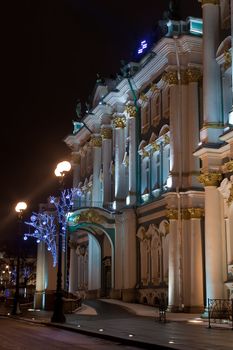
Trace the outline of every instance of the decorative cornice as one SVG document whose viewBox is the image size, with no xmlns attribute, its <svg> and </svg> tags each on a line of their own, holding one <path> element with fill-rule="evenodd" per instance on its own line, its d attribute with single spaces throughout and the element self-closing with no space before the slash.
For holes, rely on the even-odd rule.
<svg viewBox="0 0 233 350">
<path fill-rule="evenodd" d="M 219 186 L 219 184 L 222 178 L 222 174 L 218 173 L 204 173 L 198 176 L 198 181 L 204 185 L 205 187 L 208 186 Z"/>
<path fill-rule="evenodd" d="M 200 69 L 196 68 L 188 68 L 186 72 L 187 74 L 188 82 L 196 82 L 200 81 L 202 77 L 202 73 Z"/>
<path fill-rule="evenodd" d="M 125 117 L 121 116 L 115 116 L 113 120 L 113 126 L 116 128 L 122 128 L 122 129 L 126 127 L 126 122 Z"/>
<path fill-rule="evenodd" d="M 112 129 L 109 127 L 102 127 L 101 129 L 101 133 L 102 139 L 112 139 Z"/>
<path fill-rule="evenodd" d="M 102 145 L 102 137 L 99 135 L 92 135 L 91 141 L 91 145 L 94 147 L 101 147 Z"/>
<path fill-rule="evenodd" d="M 135 118 L 137 115 L 137 111 L 136 106 L 132 105 L 127 105 L 125 111 L 130 118 Z"/>
<path fill-rule="evenodd" d="M 224 173 L 228 173 L 233 172 L 233 160 L 230 161 L 225 163 L 222 167 L 223 174 Z"/>
</svg>

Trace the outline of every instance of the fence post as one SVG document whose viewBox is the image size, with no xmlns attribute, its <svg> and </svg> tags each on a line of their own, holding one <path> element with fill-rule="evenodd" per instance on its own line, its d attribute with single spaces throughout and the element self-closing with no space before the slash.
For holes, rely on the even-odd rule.
<svg viewBox="0 0 233 350">
<path fill-rule="evenodd" d="M 208 328 L 212 328 L 211 327 L 210 321 L 211 323 L 210 318 L 211 320 L 210 313 L 210 300 L 208 297 L 208 324 L 209 322 Z"/>
</svg>

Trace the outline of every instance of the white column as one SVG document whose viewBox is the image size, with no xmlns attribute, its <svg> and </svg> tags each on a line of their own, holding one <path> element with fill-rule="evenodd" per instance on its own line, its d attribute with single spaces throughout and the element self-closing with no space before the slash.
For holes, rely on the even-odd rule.
<svg viewBox="0 0 233 350">
<path fill-rule="evenodd" d="M 189 82 L 188 89 L 188 116 L 189 126 L 187 129 L 188 135 L 188 139 L 187 152 L 186 154 L 189 160 L 189 182 L 188 187 L 192 187 L 194 186 L 199 187 L 200 185 L 195 174 L 199 171 L 200 165 L 199 167 L 200 162 L 198 158 L 193 155 L 193 151 L 198 147 L 199 139 L 199 105 L 198 86 L 198 82 L 201 77 L 201 73 L 199 69 L 192 68 L 194 69 L 188 69 L 188 78 Z"/>
<path fill-rule="evenodd" d="M 102 205 L 101 200 L 101 184 L 100 180 L 101 162 L 101 153 L 102 139 L 100 135 L 98 134 L 93 134 L 92 137 L 91 142 L 93 149 L 93 180 L 92 201 L 92 205 L 95 206 L 100 206 Z"/>
<path fill-rule="evenodd" d="M 179 89 L 178 85 L 177 71 L 170 71 L 166 72 L 163 79 L 169 84 L 170 88 L 170 107 L 169 105 L 170 113 L 170 146 L 171 144 L 170 153 L 170 167 L 172 175 L 172 187 L 175 188 L 178 186 L 178 179 L 177 175 L 179 172 L 180 166 L 180 146 L 181 138 L 180 134 L 181 130 L 180 125 L 180 113 L 179 107 L 180 109 Z"/>
<path fill-rule="evenodd" d="M 168 279 L 169 283 L 168 288 L 168 305 L 170 310 L 177 310 L 179 306 L 179 265 L 178 242 L 178 223 L 177 219 L 174 219 L 170 218 L 169 247 L 169 269 L 168 267 L 169 274 Z M 177 214 L 174 215 L 177 216 Z"/>
<path fill-rule="evenodd" d="M 121 116 L 115 116 L 113 123 L 115 127 L 115 198 L 116 202 L 124 202 L 126 193 L 125 186 L 125 168 L 123 164 L 123 160 L 125 151 L 125 118 Z"/>
<path fill-rule="evenodd" d="M 205 186 L 205 256 L 206 278 L 206 298 L 224 298 L 223 282 L 222 261 L 222 249 L 221 228 L 220 205 L 219 191 L 217 190 L 216 186 Z"/>
<path fill-rule="evenodd" d="M 124 221 L 122 227 L 122 231 L 124 228 L 124 253 L 123 257 L 124 259 L 123 263 L 124 269 L 124 279 L 123 283 L 125 289 L 130 289 L 135 287 L 136 283 L 136 217 L 134 211 L 132 209 L 124 211 Z"/>
<path fill-rule="evenodd" d="M 103 169 L 103 203 L 106 205 L 112 201 L 111 194 L 111 181 L 110 166 L 112 158 L 112 127 L 109 125 L 104 125 L 101 127 L 102 143 L 102 149 Z"/>
<path fill-rule="evenodd" d="M 219 43 L 219 25 L 220 21 L 219 16 L 219 1 L 207 0 L 202 0 L 203 26 L 203 96 L 204 128 L 201 132 L 201 140 L 205 142 L 216 142 L 216 138 L 222 133 L 222 130 L 216 128 L 216 123 L 221 123 L 221 97 L 220 74 L 220 68 L 216 61 L 216 53 Z"/>
<path fill-rule="evenodd" d="M 135 204 L 136 200 L 136 156 L 137 152 L 136 147 L 136 119 L 137 115 L 135 106 L 127 106 L 128 115 L 129 137 L 129 185 L 128 192 L 129 200 L 128 204 Z"/>
<path fill-rule="evenodd" d="M 69 278 L 69 291 L 70 293 L 74 293 L 78 288 L 78 256 L 76 253 L 77 246 L 77 242 L 73 241 L 71 241 L 69 242 L 70 250 L 70 259 Z"/>
</svg>

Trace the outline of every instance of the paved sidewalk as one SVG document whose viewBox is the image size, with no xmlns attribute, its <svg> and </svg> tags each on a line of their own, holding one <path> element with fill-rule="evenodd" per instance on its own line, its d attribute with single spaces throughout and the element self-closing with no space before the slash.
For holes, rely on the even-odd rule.
<svg viewBox="0 0 233 350">
<path fill-rule="evenodd" d="M 171 313 L 167 313 L 167 323 L 162 323 L 158 321 L 158 311 L 154 307 L 137 304 L 125 303 L 121 301 L 106 299 L 102 299 L 98 301 L 86 301 L 84 305 L 74 313 L 66 315 L 66 323 L 62 324 L 57 324 L 51 323 L 52 312 L 35 310 L 23 307 L 21 308 L 22 314 L 18 318 L 21 320 L 44 324 L 82 333 L 129 344 L 147 349 L 178 349 L 185 350 L 189 349 L 202 350 L 229 350 L 233 348 L 233 332 L 230 324 L 215 325 L 210 329 L 208 329 L 208 322 L 201 319 L 199 314 Z M 9 316 L 9 309 L 0 308 L 0 313 Z"/>
</svg>

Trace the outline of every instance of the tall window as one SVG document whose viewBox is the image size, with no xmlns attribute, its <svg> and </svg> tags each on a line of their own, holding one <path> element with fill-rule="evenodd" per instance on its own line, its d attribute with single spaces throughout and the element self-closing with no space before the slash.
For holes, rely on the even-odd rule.
<svg viewBox="0 0 233 350">
<path fill-rule="evenodd" d="M 170 169 L 170 145 L 168 144 L 169 145 L 165 145 L 163 149 L 163 186 L 167 184 L 167 180 L 169 175 Z"/>
<path fill-rule="evenodd" d="M 163 92 L 162 98 L 163 102 L 162 101 L 163 109 L 163 117 L 167 119 L 171 118 L 170 117 L 170 88 L 166 88 Z"/>
<path fill-rule="evenodd" d="M 155 127 L 159 124 L 161 117 L 161 97 L 160 93 L 155 95 L 154 95 L 151 101 L 151 121 L 153 126 Z"/>
<path fill-rule="evenodd" d="M 141 129 L 142 133 L 146 133 L 147 132 L 149 128 L 150 118 L 150 107 L 149 103 L 145 103 L 143 106 L 141 112 L 142 110 L 142 116 Z"/>
<path fill-rule="evenodd" d="M 152 186 L 152 190 L 155 190 L 160 188 L 160 182 L 161 184 L 160 177 L 160 171 L 161 167 L 160 162 L 161 164 L 160 150 L 159 150 L 155 152 L 154 152 L 152 156 L 152 174 L 151 172 L 152 178 L 151 184 Z"/>
</svg>

